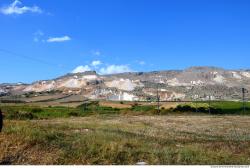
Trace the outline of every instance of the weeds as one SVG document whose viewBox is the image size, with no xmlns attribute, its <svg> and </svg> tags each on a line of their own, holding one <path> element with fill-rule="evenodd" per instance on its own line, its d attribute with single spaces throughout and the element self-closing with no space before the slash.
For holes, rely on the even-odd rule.
<svg viewBox="0 0 250 168">
<path fill-rule="evenodd" d="M 78 118 L 58 119 L 30 121 L 13 121 L 9 120 L 5 121 L 4 131 L 0 136 L 0 150 L 6 152 L 0 153 L 0 162 L 12 164 L 112 164 L 116 164 L 120 165 L 127 164 L 134 164 L 138 162 L 145 162 L 148 164 L 249 164 L 249 148 L 250 150 L 249 137 L 239 143 L 236 137 L 228 138 L 230 130 L 225 133 L 226 128 L 230 128 L 230 123 L 225 122 L 224 129 L 215 124 L 225 121 L 223 118 L 208 118 L 208 116 L 194 117 L 196 116 L 183 116 L 183 120 L 179 117 L 171 116 L 161 116 L 157 117 L 153 116 L 131 117 L 125 118 L 122 116 L 110 117 L 103 117 L 89 116 L 91 117 Z M 235 122 L 244 121 L 244 125 L 240 123 L 238 125 L 239 135 L 242 136 L 246 135 L 244 128 L 246 123 L 249 127 L 249 120 L 245 117 L 232 119 Z M 206 133 L 201 131 L 208 126 L 219 132 Z M 185 131 L 182 129 L 186 124 L 191 126 Z M 184 121 L 179 127 L 174 124 Z M 45 156 L 40 159 L 41 153 Z M 205 118 L 208 121 L 200 121 Z"/>
</svg>

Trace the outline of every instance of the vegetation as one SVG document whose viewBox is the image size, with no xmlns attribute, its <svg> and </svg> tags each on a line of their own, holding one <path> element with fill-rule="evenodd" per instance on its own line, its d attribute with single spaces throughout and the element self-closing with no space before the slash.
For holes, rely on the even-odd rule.
<svg viewBox="0 0 250 168">
<path fill-rule="evenodd" d="M 98 102 L 87 102 L 77 107 L 50 106 L 46 107 L 38 106 L 31 106 L 26 104 L 6 105 L 0 107 L 5 115 L 4 127 L 3 131 L 0 135 L 0 164 L 135 164 L 138 162 L 145 162 L 148 164 L 250 164 L 250 128 L 249 103 L 247 103 L 246 113 L 242 113 L 242 103 L 238 102 L 212 102 L 210 106 L 208 102 L 187 103 L 178 105 L 170 108 L 161 107 L 159 114 L 156 105 L 146 105 L 139 102 L 132 103 L 131 108 L 114 108 L 105 106 L 101 106 Z M 211 115 L 207 115 L 209 107 L 210 109 Z"/>
<path fill-rule="evenodd" d="M 76 108 L 70 107 L 43 107 L 29 106 L 23 105 L 25 106 L 5 106 L 1 107 L 1 108 L 5 114 L 5 118 L 8 119 L 22 119 L 20 120 L 27 119 L 40 119 L 61 118 L 65 118 L 73 116 L 77 116 L 81 117 L 98 114 L 114 114 L 120 111 L 119 110 L 119 109 L 112 108 L 110 107 L 88 106 L 85 109 L 81 106 Z"/>
<path fill-rule="evenodd" d="M 187 103 L 182 105 L 178 105 L 173 111 L 178 112 L 197 112 L 202 113 L 221 114 L 232 114 L 245 115 L 249 115 L 250 113 L 250 104 L 248 101 L 246 104 L 245 113 L 242 107 L 243 106 L 242 102 L 233 102 L 225 101 L 215 102 L 211 101 L 213 102 L 207 102 Z"/>
<path fill-rule="evenodd" d="M 104 106 L 100 106 L 98 102 L 91 102 L 85 103 L 77 107 L 52 106 L 44 107 L 24 105 L 11 105 L 1 106 L 2 110 L 5 114 L 6 119 L 21 119 L 19 120 L 28 119 L 43 119 L 58 118 L 77 117 L 75 116 L 81 117 L 95 115 L 116 115 L 120 114 L 133 115 L 159 115 L 187 113 L 192 114 L 200 114 L 204 113 L 217 114 L 225 114 L 246 115 L 250 115 L 250 103 L 246 103 L 246 110 L 244 113 L 243 111 L 241 102 L 212 102 L 209 107 L 209 102 L 187 103 L 178 105 L 174 108 L 170 108 L 166 109 L 165 107 L 160 108 L 160 114 L 157 110 L 157 106 L 153 105 L 141 105 L 136 102 L 129 108 L 124 108 L 124 109 L 108 107 Z"/>
<path fill-rule="evenodd" d="M 30 120 L 24 121 L 6 120 L 3 132 L 0 136 L 1 143 L 0 144 L 0 163 L 3 164 L 120 164 L 135 164 L 138 162 L 145 162 L 148 164 L 250 164 L 249 155 L 250 157 L 250 143 L 249 130 L 250 122 L 249 117 L 219 117 L 215 118 L 211 116 L 138 116 L 136 117 L 132 116 L 124 117 L 111 115 L 109 116 L 92 116 L 88 117 L 44 120 L 38 120 L 34 121 Z M 231 123 L 238 123 L 234 128 Z"/>
</svg>

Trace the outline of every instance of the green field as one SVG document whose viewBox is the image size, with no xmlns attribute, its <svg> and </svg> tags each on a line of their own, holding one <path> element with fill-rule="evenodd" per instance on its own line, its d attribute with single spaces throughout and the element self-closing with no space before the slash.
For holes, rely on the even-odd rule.
<svg viewBox="0 0 250 168">
<path fill-rule="evenodd" d="M 243 103 L 241 102 L 223 101 L 212 101 L 210 102 L 195 102 L 182 104 L 178 106 L 175 110 L 175 111 L 179 111 L 186 112 L 184 111 L 195 112 L 204 113 L 219 114 L 226 114 L 245 115 L 249 115 L 250 113 L 250 102 L 245 102 L 245 110 L 243 110 Z M 209 110 L 210 108 L 210 112 Z"/>
<path fill-rule="evenodd" d="M 134 103 L 130 108 L 115 108 L 103 106 L 99 106 L 99 102 L 94 101 L 76 107 L 54 106 L 50 106 L 46 107 L 26 105 L 25 104 L 19 105 L 2 105 L 1 108 L 5 113 L 7 119 L 42 119 L 57 118 L 64 117 L 62 118 L 71 117 L 81 117 L 93 115 L 109 115 L 113 114 L 142 115 L 164 115 L 185 113 L 194 114 L 208 114 L 210 109 L 210 114 L 220 114 L 249 115 L 250 113 L 250 104 L 248 101 L 246 104 L 246 109 L 244 113 L 242 106 L 242 102 L 225 102 L 227 101 L 219 102 L 211 102 L 209 107 L 209 102 L 200 102 L 186 103 L 178 105 L 174 108 L 167 108 L 169 109 L 161 108 L 159 112 L 156 105 L 142 105 L 138 103 Z"/>
</svg>

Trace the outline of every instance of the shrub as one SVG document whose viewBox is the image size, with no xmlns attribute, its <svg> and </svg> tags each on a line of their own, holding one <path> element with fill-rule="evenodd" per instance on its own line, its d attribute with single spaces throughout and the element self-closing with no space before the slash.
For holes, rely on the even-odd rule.
<svg viewBox="0 0 250 168">
<path fill-rule="evenodd" d="M 174 111 L 183 112 L 194 112 L 197 110 L 195 108 L 190 106 L 191 105 L 178 105 L 174 110 Z"/>
<path fill-rule="evenodd" d="M 34 113 L 38 113 L 44 111 L 40 108 L 34 108 L 30 110 L 32 111 L 30 112 Z"/>
<path fill-rule="evenodd" d="M 20 113 L 19 118 L 20 120 L 31 119 L 29 120 L 33 119 L 38 118 L 30 112 L 23 112 L 25 113 Z"/>
<path fill-rule="evenodd" d="M 133 103 L 132 108 L 134 108 L 140 105 L 136 102 L 134 102 L 134 105 Z"/>
<path fill-rule="evenodd" d="M 7 119 L 11 119 L 22 120 L 31 119 L 29 120 L 33 119 L 36 119 L 37 117 L 33 114 L 31 112 L 27 112 L 13 111 L 15 112 L 8 113 L 6 116 Z"/>
<path fill-rule="evenodd" d="M 212 106 L 210 109 L 211 114 L 223 114 L 223 113 L 222 109 L 218 108 L 213 108 Z"/>
<path fill-rule="evenodd" d="M 81 115 L 77 112 L 73 111 L 69 113 L 69 116 L 72 116 L 77 117 L 75 116 L 79 116 Z"/>
<path fill-rule="evenodd" d="M 204 107 L 198 107 L 197 111 L 198 109 L 198 112 L 208 112 L 208 110 Z"/>
</svg>

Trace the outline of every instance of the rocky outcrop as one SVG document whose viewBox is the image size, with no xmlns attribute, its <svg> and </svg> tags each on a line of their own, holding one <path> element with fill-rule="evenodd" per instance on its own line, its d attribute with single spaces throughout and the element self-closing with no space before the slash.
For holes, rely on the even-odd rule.
<svg viewBox="0 0 250 168">
<path fill-rule="evenodd" d="M 241 98 L 241 88 L 244 87 L 250 91 L 250 70 L 227 70 L 215 67 L 192 67 L 184 70 L 152 71 L 154 72 L 134 72 L 109 75 L 100 75 L 93 71 L 81 73 L 71 73 L 52 80 L 38 81 L 28 85 L 22 84 L 4 84 L 0 85 L 0 95 L 13 94 L 25 94 L 31 92 L 43 92 L 60 91 L 66 94 L 79 94 L 92 99 L 123 100 L 131 101 L 156 99 L 157 89 L 161 100 L 189 100 L 195 97 L 201 99 L 206 99 L 210 94 L 213 99 L 231 99 L 236 100 Z"/>
</svg>

